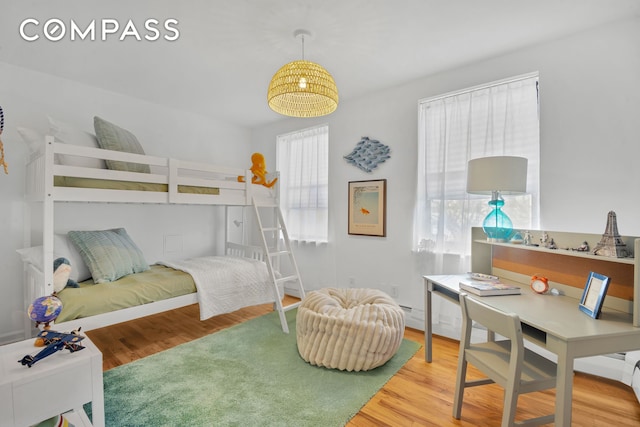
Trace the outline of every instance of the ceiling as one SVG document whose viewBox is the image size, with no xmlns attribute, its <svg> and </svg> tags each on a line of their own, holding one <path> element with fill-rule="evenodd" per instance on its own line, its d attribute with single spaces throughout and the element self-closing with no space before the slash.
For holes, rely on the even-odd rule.
<svg viewBox="0 0 640 427">
<path fill-rule="evenodd" d="M 267 87 L 272 76 L 285 63 L 302 58 L 301 42 L 292 36 L 295 29 L 306 29 L 313 35 L 305 40 L 305 59 L 322 64 L 334 77 L 342 101 L 419 78 L 618 20 L 640 15 L 640 0 L 548 0 L 526 1 L 502 0 L 150 0 L 24 0 L 20 1 L 0 0 L 4 3 L 0 20 L 0 61 L 65 78 L 103 89 L 251 128 L 279 120 L 281 116 L 269 109 L 266 103 Z M 44 23 L 52 18 L 60 18 L 68 28 L 73 20 L 82 30 L 93 20 L 116 19 L 121 26 L 120 31 L 101 42 L 99 30 L 95 40 L 70 40 L 68 35 L 55 43 L 43 37 Z M 171 18 L 178 20 L 179 39 L 172 41 L 162 39 L 173 34 L 162 29 L 160 40 L 139 42 L 132 36 L 118 40 L 128 20 L 132 20 L 141 37 L 152 34 L 144 29 L 144 22 L 152 17 L 162 22 Z M 27 27 L 28 33 L 42 35 L 37 41 L 27 42 L 20 37 L 18 27 L 28 17 L 38 18 L 40 25 Z"/>
</svg>

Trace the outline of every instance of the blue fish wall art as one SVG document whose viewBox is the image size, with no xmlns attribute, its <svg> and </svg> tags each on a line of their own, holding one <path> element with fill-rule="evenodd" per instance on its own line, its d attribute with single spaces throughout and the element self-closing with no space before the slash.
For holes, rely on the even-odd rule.
<svg viewBox="0 0 640 427">
<path fill-rule="evenodd" d="M 372 172 L 379 164 L 384 162 L 390 158 L 390 148 L 377 140 L 373 140 L 368 137 L 362 137 L 353 150 L 349 155 L 344 156 L 344 159 L 349 163 L 368 173 Z"/>
</svg>

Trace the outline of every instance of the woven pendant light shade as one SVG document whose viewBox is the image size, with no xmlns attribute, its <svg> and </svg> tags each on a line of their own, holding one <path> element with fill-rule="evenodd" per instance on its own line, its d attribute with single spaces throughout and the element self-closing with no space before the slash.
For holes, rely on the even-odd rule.
<svg viewBox="0 0 640 427">
<path fill-rule="evenodd" d="M 316 63 L 304 60 L 298 60 L 286 64 L 275 73 L 268 88 L 268 103 L 271 109 L 280 114 L 293 117 L 317 117 L 329 114 L 336 110 L 339 101 L 337 88 L 332 76 L 326 69 Z"/>
</svg>

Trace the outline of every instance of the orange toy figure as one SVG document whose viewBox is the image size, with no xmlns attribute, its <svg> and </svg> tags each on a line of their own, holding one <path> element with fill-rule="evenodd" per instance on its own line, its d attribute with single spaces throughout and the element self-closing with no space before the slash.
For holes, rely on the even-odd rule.
<svg viewBox="0 0 640 427">
<path fill-rule="evenodd" d="M 267 173 L 264 156 L 260 153 L 253 153 L 251 157 L 252 165 L 250 169 L 253 174 L 251 182 L 254 184 L 258 184 L 270 188 L 277 182 L 277 178 L 276 178 L 269 182 L 266 177 Z M 245 178 L 242 176 L 238 176 L 238 182 L 245 182 Z"/>
</svg>

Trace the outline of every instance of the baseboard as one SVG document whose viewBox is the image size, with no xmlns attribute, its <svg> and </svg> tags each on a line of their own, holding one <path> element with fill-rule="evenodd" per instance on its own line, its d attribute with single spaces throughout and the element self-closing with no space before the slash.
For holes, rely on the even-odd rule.
<svg viewBox="0 0 640 427">
<path fill-rule="evenodd" d="M 617 355 L 603 355 L 577 359 L 574 362 L 574 370 L 618 381 L 623 382 L 624 358 L 621 358 Z"/>
<path fill-rule="evenodd" d="M 301 298 L 301 295 L 298 288 L 290 288 L 285 286 L 284 289 L 284 291 L 285 295 L 289 295 L 294 297 Z"/>
</svg>

